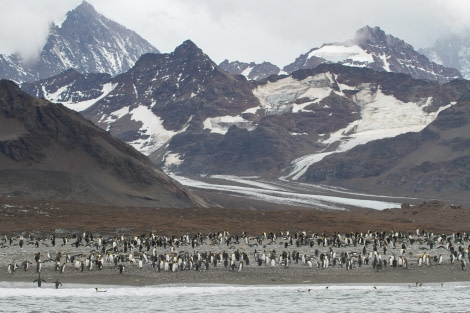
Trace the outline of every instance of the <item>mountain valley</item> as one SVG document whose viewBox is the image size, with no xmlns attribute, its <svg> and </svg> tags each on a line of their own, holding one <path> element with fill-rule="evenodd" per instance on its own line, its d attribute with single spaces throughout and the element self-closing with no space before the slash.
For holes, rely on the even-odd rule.
<svg viewBox="0 0 470 313">
<path fill-rule="evenodd" d="M 298 209 L 335 210 L 335 219 L 341 220 L 340 214 L 350 210 L 359 216 L 364 209 L 375 209 L 385 220 L 389 207 L 399 208 L 402 203 L 423 204 L 422 211 L 435 199 L 446 201 L 440 207 L 469 206 L 470 176 L 469 114 L 470 84 L 457 70 L 433 62 L 405 42 L 375 27 L 366 26 L 358 30 L 353 39 L 312 49 L 281 69 L 267 61 L 261 64 L 225 61 L 218 65 L 191 40 L 186 40 L 169 53 L 161 53 L 137 34 L 97 13 L 91 5 L 85 2 L 69 13 L 62 25 L 52 25 L 50 36 L 38 62 L 26 69 L 17 55 L 0 56 L 0 71 L 2 78 L 17 81 L 22 91 L 13 83 L 3 80 L 1 84 L 0 161 L 3 180 L 0 189 L 4 208 L 23 198 L 30 205 L 32 199 L 85 206 L 88 202 L 108 210 L 109 206 L 171 209 L 190 207 L 219 209 L 240 208 L 255 210 L 293 209 L 299 215 Z M 75 25 L 87 25 L 78 32 Z M 275 217 L 280 224 L 281 214 Z"/>
</svg>

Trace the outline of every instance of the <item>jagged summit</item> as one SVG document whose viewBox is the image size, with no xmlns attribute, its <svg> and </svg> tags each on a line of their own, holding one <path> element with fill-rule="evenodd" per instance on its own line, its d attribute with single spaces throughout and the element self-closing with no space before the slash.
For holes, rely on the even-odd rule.
<svg viewBox="0 0 470 313">
<path fill-rule="evenodd" d="M 77 28 L 84 26 L 84 23 L 89 22 L 96 18 L 101 19 L 107 20 L 107 22 L 111 21 L 98 13 L 92 5 L 85 1 L 81 1 L 83 2 L 76 7 L 76 8 L 67 12 L 65 20 L 59 25 L 53 24 L 50 26 L 53 28 L 70 28 L 74 26 Z"/>
<path fill-rule="evenodd" d="M 355 67 L 366 67 L 378 71 L 383 71 L 407 74 L 411 75 L 413 78 L 435 80 L 442 83 L 461 78 L 460 73 L 456 70 L 431 62 L 424 56 L 415 51 L 413 46 L 398 38 L 386 33 L 379 27 L 365 26 L 356 31 L 354 38 L 344 42 L 328 43 L 324 44 L 319 48 L 313 48 L 308 52 L 299 56 L 294 62 L 285 66 L 282 71 L 278 67 L 267 62 L 259 64 L 225 60 L 218 65 L 224 70 L 233 74 L 241 74 L 251 80 L 262 80 L 272 75 L 284 73 L 292 73 L 300 69 L 311 69 L 326 63 L 335 63 Z"/>
<path fill-rule="evenodd" d="M 175 48 L 173 52 L 164 54 L 148 53 L 142 55 L 137 61 L 133 70 L 148 72 L 157 76 L 162 73 L 165 72 L 168 79 L 171 80 L 174 76 L 183 75 L 183 71 L 187 73 L 186 75 L 206 74 L 210 72 L 217 71 L 217 66 L 192 40 L 186 40 Z M 168 67 L 172 68 L 170 71 Z"/>
<path fill-rule="evenodd" d="M 272 75 L 280 74 L 280 68 L 273 64 L 269 62 L 256 63 L 254 62 L 247 63 L 243 62 L 235 61 L 230 62 L 230 61 L 226 59 L 218 65 L 219 67 L 229 73 L 238 75 L 242 75 L 251 80 L 259 80 L 264 79 Z"/>
<path fill-rule="evenodd" d="M 294 62 L 284 67 L 284 71 L 291 73 L 297 70 L 313 68 L 323 63 L 337 63 L 354 67 L 366 67 L 378 71 L 383 71 L 408 74 L 417 79 L 426 79 L 433 80 L 443 83 L 456 79 L 462 78 L 460 74 L 457 70 L 439 65 L 430 61 L 424 56 L 415 51 L 413 47 L 402 40 L 386 33 L 378 27 L 365 26 L 357 31 L 355 37 L 351 40 L 339 43 L 324 44 L 319 48 L 314 48 L 298 57 Z"/>
<path fill-rule="evenodd" d="M 376 26 L 374 27 L 366 26 L 356 31 L 354 42 L 358 44 L 362 44 L 366 45 L 372 43 L 382 43 L 386 44 L 391 41 L 398 40 L 394 37 L 386 34 L 383 30 Z M 398 39 L 401 42 L 404 43 L 404 41 Z"/>
<path fill-rule="evenodd" d="M 77 8 L 73 11 L 80 12 L 96 13 L 96 11 L 94 7 L 89 3 L 87 1 L 83 1 L 76 7 Z"/>
<path fill-rule="evenodd" d="M 183 55 L 190 54 L 194 56 L 199 55 L 204 55 L 203 51 L 192 41 L 188 39 L 184 41 L 181 45 L 177 46 L 172 54 L 173 55 L 177 57 Z"/>
<path fill-rule="evenodd" d="M 381 52 L 386 53 L 385 49 L 401 49 L 410 51 L 414 51 L 413 46 L 398 38 L 384 32 L 380 27 L 376 26 L 374 27 L 366 26 L 357 30 L 354 38 L 352 42 L 367 50 L 373 47 L 382 47 L 383 51 Z"/>
<path fill-rule="evenodd" d="M 84 1 L 76 8 L 68 12 L 64 21 L 59 25 L 52 25 L 47 41 L 41 52 L 38 60 L 32 64 L 25 65 L 18 56 L 0 56 L 0 68 L 1 78 L 13 80 L 17 82 L 32 81 L 56 75 L 70 68 L 74 68 L 78 71 L 84 73 L 108 73 L 114 76 L 131 68 L 142 54 L 150 52 L 159 54 L 159 51 L 148 42 L 133 31 L 105 17 L 97 12 L 92 5 Z"/>
<path fill-rule="evenodd" d="M 256 105 L 258 101 L 251 92 L 252 85 L 243 77 L 231 75 L 220 69 L 193 41 L 185 41 L 171 53 L 159 54 L 149 53 L 142 56 L 130 70 L 114 77 L 107 77 L 103 74 L 76 75 L 72 70 L 34 84 L 22 84 L 24 90 L 37 97 L 44 97 L 53 102 L 60 102 L 77 111 L 81 111 L 84 116 L 117 137 L 128 142 L 142 152 L 148 155 L 157 150 L 180 130 L 188 128 L 202 130 L 204 121 L 209 117 L 236 115 L 252 106 Z"/>
</svg>

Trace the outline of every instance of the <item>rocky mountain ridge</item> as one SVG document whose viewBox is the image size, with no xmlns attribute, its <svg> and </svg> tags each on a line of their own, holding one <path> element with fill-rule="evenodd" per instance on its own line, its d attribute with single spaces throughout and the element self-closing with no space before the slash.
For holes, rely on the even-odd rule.
<svg viewBox="0 0 470 313">
<path fill-rule="evenodd" d="M 232 74 L 239 74 L 244 76 L 250 80 L 259 80 L 264 79 L 272 75 L 280 74 L 281 71 L 279 67 L 269 62 L 265 62 L 258 64 L 254 62 L 248 63 L 236 61 L 231 62 L 227 59 L 222 62 L 219 65 L 220 68 Z"/>
<path fill-rule="evenodd" d="M 219 66 L 232 74 L 241 74 L 250 79 L 262 79 L 274 74 L 285 73 L 290 74 L 300 69 L 312 69 L 321 64 L 328 64 L 335 63 L 353 67 L 364 67 L 380 71 L 408 74 L 417 79 L 426 79 L 433 80 L 443 83 L 456 79 L 462 78 L 461 74 L 454 68 L 455 63 L 446 63 L 438 62 L 434 63 L 435 57 L 432 62 L 425 56 L 415 51 L 413 47 L 402 40 L 386 33 L 378 27 L 365 26 L 357 31 L 354 38 L 345 42 L 325 44 L 318 48 L 314 48 L 301 55 L 293 62 L 283 67 L 282 71 L 276 66 L 267 67 L 262 64 L 223 61 Z"/>
<path fill-rule="evenodd" d="M 23 84 L 23 89 L 35 96 L 53 97 L 71 108 L 76 107 L 84 108 L 82 114 L 114 135 L 150 156 L 154 163 L 163 167 L 166 171 L 186 176 L 215 175 L 254 175 L 272 179 L 311 180 L 306 178 L 310 166 L 333 154 L 340 154 L 367 143 L 394 137 L 410 132 L 419 133 L 440 114 L 460 102 L 466 82 L 441 84 L 430 80 L 417 80 L 408 75 L 333 64 L 322 64 L 314 69 L 298 70 L 290 75 L 272 76 L 260 81 L 248 81 L 239 75 L 232 75 L 222 70 L 191 41 L 186 41 L 169 54 L 146 54 L 127 72 L 115 77 L 100 75 L 92 77 L 70 71 L 35 84 Z M 398 195 L 401 187 L 397 185 L 391 192 Z M 379 143 L 374 150 L 378 156 L 381 148 Z M 384 163 L 387 159 L 379 158 L 373 162 Z M 80 100 L 79 94 L 87 96 Z"/>
<path fill-rule="evenodd" d="M 87 118 L 116 136 L 124 140 L 148 155 L 167 143 L 174 135 L 188 128 L 202 129 L 204 121 L 207 117 L 231 116 L 246 109 L 258 100 L 250 93 L 251 85 L 244 77 L 231 75 L 222 70 L 189 39 L 177 47 L 172 54 L 147 54 L 142 56 L 131 70 L 113 78 L 108 75 L 84 75 L 70 70 L 59 75 L 33 84 L 23 84 L 22 88 L 30 94 L 37 97 L 44 97 L 51 101 L 65 103 L 72 109 L 82 108 L 81 112 Z"/>
<path fill-rule="evenodd" d="M 0 55 L 0 78 L 12 80 L 17 82 L 34 81 L 56 75 L 71 68 L 83 73 L 106 73 L 114 76 L 130 69 L 141 55 L 148 52 L 159 53 L 158 49 L 134 32 L 100 14 L 87 2 L 83 1 L 77 8 L 68 12 L 65 21 L 60 25 L 52 25 L 47 41 L 36 61 L 25 63 L 18 54 L 8 55 Z"/>
<path fill-rule="evenodd" d="M 468 200 L 468 193 L 470 189 L 470 94 L 468 81 L 461 80 L 452 82 L 444 86 L 443 94 L 455 96 L 458 100 L 455 104 L 443 111 L 426 127 L 421 132 L 407 133 L 391 138 L 370 142 L 362 146 L 358 146 L 344 153 L 327 156 L 322 160 L 310 166 L 301 180 L 309 183 L 339 185 L 363 191 L 382 193 L 398 190 L 402 196 L 413 196 L 419 194 L 425 197 L 432 198 L 438 195 L 443 199 L 447 199 L 451 201 Z"/>
<path fill-rule="evenodd" d="M 43 99 L 37 99 L 26 94 L 12 81 L 0 80 L 0 171 L 2 179 L 0 181 L 0 195 L 27 199 L 48 200 L 63 200 L 87 203 L 95 203 L 125 206 L 180 207 L 206 206 L 205 201 L 193 195 L 151 163 L 149 159 L 126 144 L 115 138 L 85 119 L 81 115 L 58 104 L 53 104 Z"/>
</svg>

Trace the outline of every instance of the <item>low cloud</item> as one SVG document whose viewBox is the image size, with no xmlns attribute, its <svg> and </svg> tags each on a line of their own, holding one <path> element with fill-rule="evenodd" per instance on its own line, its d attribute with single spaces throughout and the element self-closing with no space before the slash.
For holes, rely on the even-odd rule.
<svg viewBox="0 0 470 313">
<path fill-rule="evenodd" d="M 387 33 L 399 38 L 413 45 L 415 49 L 427 47 L 433 44 L 437 37 L 451 31 L 456 31 L 469 28 L 470 22 L 470 1 L 452 0 L 402 0 L 388 1 L 366 0 L 298 0 L 294 1 L 274 0 L 197 0 L 161 0 L 157 1 L 141 0 L 87 0 L 99 13 L 135 31 L 163 52 L 170 52 L 186 39 L 191 39 L 217 63 L 225 59 L 244 61 L 269 61 L 281 67 L 292 62 L 301 54 L 324 43 L 337 42 L 354 38 L 356 30 L 366 25 L 378 26 Z M 11 53 L 16 51 L 28 59 L 34 58 L 44 45 L 51 22 L 60 22 L 67 12 L 80 4 L 81 0 L 12 0 L 3 1 L 0 16 L 0 53 Z"/>
<path fill-rule="evenodd" d="M 28 62 L 38 56 L 47 39 L 50 25 L 63 19 L 67 11 L 77 6 L 80 2 L 79 0 L 71 1 L 43 0 L 39 1 L 35 0 L 13 0 L 9 1 L 2 1 L 2 8 L 0 11 L 0 38 L 2 38 L 0 45 L 1 53 L 7 54 L 18 53 Z"/>
</svg>

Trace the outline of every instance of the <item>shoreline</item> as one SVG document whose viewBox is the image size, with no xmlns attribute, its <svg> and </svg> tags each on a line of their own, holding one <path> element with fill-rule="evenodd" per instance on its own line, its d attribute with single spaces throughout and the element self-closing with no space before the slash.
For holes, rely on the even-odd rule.
<svg viewBox="0 0 470 313">
<path fill-rule="evenodd" d="M 128 286 L 151 286 L 195 284 L 260 285 L 348 284 L 355 283 L 372 284 L 397 283 L 410 285 L 435 283 L 470 282 L 470 272 L 466 267 L 470 249 L 470 237 L 466 234 L 437 235 L 417 230 L 415 233 L 383 232 L 351 233 L 344 234 L 266 233 L 257 236 L 231 235 L 226 232 L 192 235 L 168 236 L 152 234 L 111 236 L 93 235 L 86 233 L 59 236 L 29 237 L 4 237 L 4 241 L 0 243 L 0 282 L 24 282 L 34 287 L 34 281 L 40 277 L 48 287 L 58 280 L 65 286 L 69 284 Z"/>
<path fill-rule="evenodd" d="M 59 273 L 51 269 L 46 270 L 41 273 L 41 278 L 45 280 L 43 285 L 52 286 L 56 280 L 60 280 L 64 287 L 68 284 L 74 284 L 98 286 L 127 286 L 131 287 L 168 286 L 186 285 L 190 284 L 205 285 L 267 286 L 286 285 L 328 285 L 361 284 L 404 284 L 408 285 L 423 284 L 433 284 L 465 282 L 470 284 L 470 272 L 461 270 L 457 264 L 447 264 L 422 267 L 414 266 L 408 269 L 398 268 L 385 268 L 378 271 L 374 270 L 370 266 L 348 270 L 338 267 L 326 269 L 312 269 L 305 266 L 288 268 L 259 266 L 246 267 L 242 272 L 230 271 L 225 268 L 212 268 L 203 272 L 194 271 L 168 272 L 158 272 L 150 268 L 143 269 L 131 268 L 119 275 L 119 270 L 112 268 L 100 270 L 82 272 L 74 271 Z M 7 283 L 18 283 L 31 284 L 31 288 L 37 285 L 32 281 L 38 278 L 38 274 L 33 271 L 25 272 L 17 272 L 10 274 L 3 270 L 0 274 L 0 282 Z"/>
<path fill-rule="evenodd" d="M 288 284 L 239 284 L 217 283 L 185 283 L 145 285 L 141 286 L 125 285 L 117 285 L 113 284 L 107 285 L 101 285 L 85 283 L 70 283 L 65 286 L 58 288 L 61 289 L 94 289 L 98 288 L 100 290 L 128 288 L 134 289 L 135 288 L 228 288 L 226 287 L 235 288 L 299 288 L 299 290 L 304 290 L 303 288 L 308 287 L 311 289 L 317 289 L 341 287 L 350 287 L 354 288 L 367 287 L 398 287 L 417 288 L 455 286 L 467 285 L 470 286 L 470 281 L 453 281 L 449 282 L 430 282 L 417 285 L 414 283 L 389 283 L 385 282 L 381 283 L 329 283 L 312 283 L 308 282 L 295 284 L 296 283 Z M 25 285 L 30 283 L 20 281 L 14 282 L 10 282 L 0 281 L 0 289 L 9 289 L 13 288 L 18 289 L 55 289 L 54 285 L 48 286 L 44 286 L 40 288 L 33 286 Z"/>
</svg>

